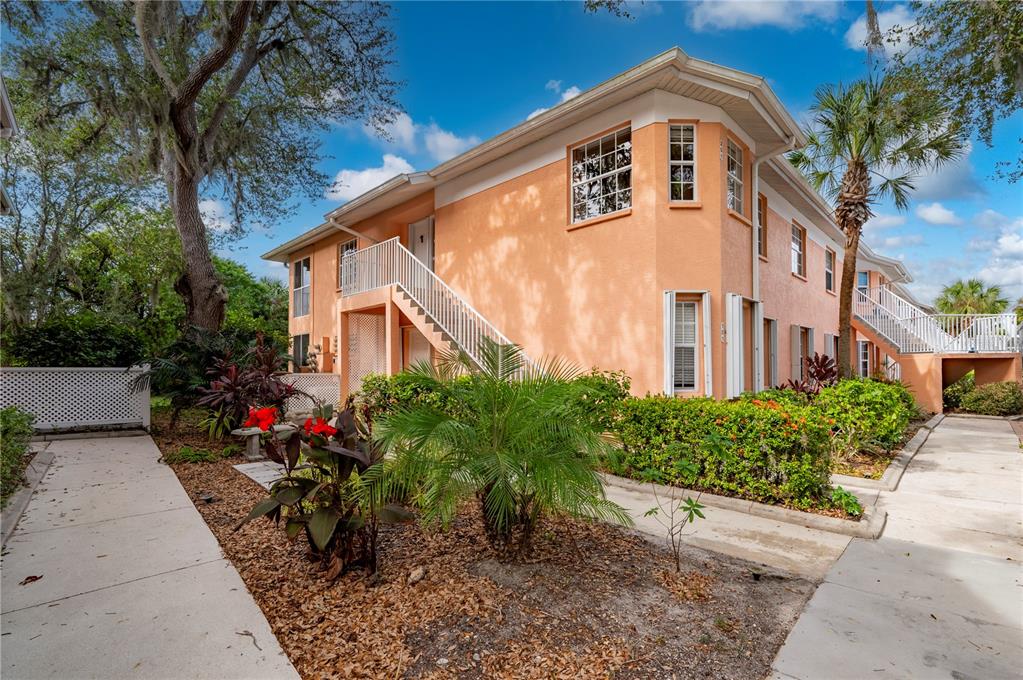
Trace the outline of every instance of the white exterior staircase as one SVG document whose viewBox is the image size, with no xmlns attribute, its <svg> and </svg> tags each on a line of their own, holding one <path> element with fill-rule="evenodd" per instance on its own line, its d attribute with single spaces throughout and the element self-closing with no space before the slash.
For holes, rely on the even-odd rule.
<svg viewBox="0 0 1023 680">
<path fill-rule="evenodd" d="M 343 255 L 340 271 L 342 296 L 352 296 L 385 287 L 395 286 L 399 294 L 395 302 L 434 345 L 462 351 L 478 365 L 481 363 L 481 352 L 487 340 L 502 344 L 512 344 L 501 332 L 395 238 Z"/>
<path fill-rule="evenodd" d="M 953 354 L 986 353 L 1009 353 L 1021 351 L 1020 337 L 1023 326 L 1017 325 L 1015 314 L 930 314 L 883 286 L 879 288 L 857 289 L 854 296 L 854 317 L 888 342 L 901 354 L 922 353 Z"/>
</svg>

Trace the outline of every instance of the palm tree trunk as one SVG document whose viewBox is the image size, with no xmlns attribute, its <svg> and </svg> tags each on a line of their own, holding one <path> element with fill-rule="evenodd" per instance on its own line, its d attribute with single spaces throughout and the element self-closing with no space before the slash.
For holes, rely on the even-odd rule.
<svg viewBox="0 0 1023 680">
<path fill-rule="evenodd" d="M 844 233 L 846 238 L 840 294 L 839 325 L 839 344 L 837 361 L 840 378 L 853 377 L 852 344 L 853 331 L 852 326 L 853 298 L 856 284 L 858 251 L 863 225 L 870 216 L 869 200 L 870 178 L 867 166 L 862 161 L 854 160 L 849 162 L 842 180 L 835 211 L 836 221 Z"/>
<path fill-rule="evenodd" d="M 859 229 L 846 239 L 840 291 L 839 324 L 839 338 L 838 355 L 836 359 L 839 377 L 845 378 L 853 376 L 852 349 L 853 335 L 852 322 L 853 296 L 855 291 L 857 270 L 857 256 L 860 237 Z"/>
</svg>

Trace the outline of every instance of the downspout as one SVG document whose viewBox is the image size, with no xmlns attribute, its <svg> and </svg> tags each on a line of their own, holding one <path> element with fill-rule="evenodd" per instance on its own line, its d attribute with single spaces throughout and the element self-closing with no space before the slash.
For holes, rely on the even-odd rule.
<svg viewBox="0 0 1023 680">
<path fill-rule="evenodd" d="M 343 225 L 331 218 L 327 222 L 329 225 L 341 231 L 358 238 L 362 238 L 367 240 L 374 244 L 379 243 L 379 241 L 363 233 L 358 232 L 347 226 Z"/>
<path fill-rule="evenodd" d="M 768 151 L 754 160 L 751 171 L 752 177 L 753 220 L 752 239 L 752 257 L 751 261 L 752 281 L 752 297 L 754 301 L 760 302 L 759 261 L 759 254 L 757 246 L 757 211 L 759 204 L 759 167 L 763 162 L 780 154 L 790 152 L 795 146 L 795 135 L 790 135 L 785 143 Z"/>
<path fill-rule="evenodd" d="M 759 272 L 760 265 L 759 250 L 757 246 L 757 236 L 760 228 L 757 217 L 759 206 L 759 166 L 765 161 L 781 153 L 785 153 L 794 149 L 796 140 L 794 135 L 790 135 L 784 144 L 774 148 L 757 157 L 752 164 L 751 172 L 753 208 L 752 212 L 753 224 L 751 231 L 751 272 L 752 276 L 751 295 L 756 311 L 753 315 L 753 335 L 755 347 L 753 373 L 754 390 L 758 391 L 764 388 L 764 339 L 763 306 L 760 295 L 760 287 Z"/>
</svg>

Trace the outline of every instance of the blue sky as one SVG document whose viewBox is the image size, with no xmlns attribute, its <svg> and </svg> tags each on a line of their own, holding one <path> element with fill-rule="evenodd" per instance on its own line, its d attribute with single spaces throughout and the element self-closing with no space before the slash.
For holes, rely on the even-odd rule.
<svg viewBox="0 0 1023 680">
<path fill-rule="evenodd" d="M 259 254 L 321 223 L 324 213 L 399 172 L 425 169 L 519 123 L 536 110 L 549 107 L 675 45 L 693 56 L 763 76 L 798 120 L 812 104 L 814 89 L 821 83 L 851 80 L 866 74 L 865 52 L 858 45 L 863 32 L 863 3 L 797 2 L 698 2 L 648 3 L 633 6 L 634 20 L 585 13 L 580 4 L 565 2 L 533 3 L 456 3 L 402 2 L 394 5 L 394 26 L 397 39 L 395 77 L 405 83 L 399 96 L 406 113 L 393 127 L 390 141 L 378 138 L 358 123 L 334 126 L 322 138 L 326 158 L 320 168 L 340 184 L 324 188 L 323 200 L 303 203 L 296 215 L 269 228 L 257 227 L 223 251 L 262 275 L 286 276 L 282 265 L 260 261 Z M 1023 113 L 997 125 L 991 150 L 975 139 L 965 160 L 921 179 L 909 210 L 902 214 L 884 204 L 866 228 L 866 240 L 883 254 L 904 259 L 917 281 L 911 287 L 921 300 L 930 301 L 942 285 L 960 277 L 977 276 L 1002 287 L 1012 300 L 1023 294 L 1023 187 L 994 179 L 995 161 L 1014 159 L 1023 129 Z M 882 26 L 912 21 L 905 4 L 878 2 Z M 203 203 L 209 217 L 216 218 L 217 204 Z"/>
</svg>

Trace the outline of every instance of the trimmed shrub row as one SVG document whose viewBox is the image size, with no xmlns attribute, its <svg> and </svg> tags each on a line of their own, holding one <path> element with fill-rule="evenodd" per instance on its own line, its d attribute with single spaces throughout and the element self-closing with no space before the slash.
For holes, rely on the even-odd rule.
<svg viewBox="0 0 1023 680">
<path fill-rule="evenodd" d="M 33 416 L 14 406 L 0 409 L 0 506 L 6 504 L 7 498 L 22 485 L 24 471 L 27 461 L 28 446 L 33 433 Z"/>
<path fill-rule="evenodd" d="M 1001 416 L 1017 415 L 1023 413 L 1023 387 L 1017 382 L 1009 381 L 976 386 L 974 373 L 971 371 L 958 381 L 946 387 L 943 393 L 944 408 L 951 410 L 958 410 L 968 413 Z"/>
</svg>

